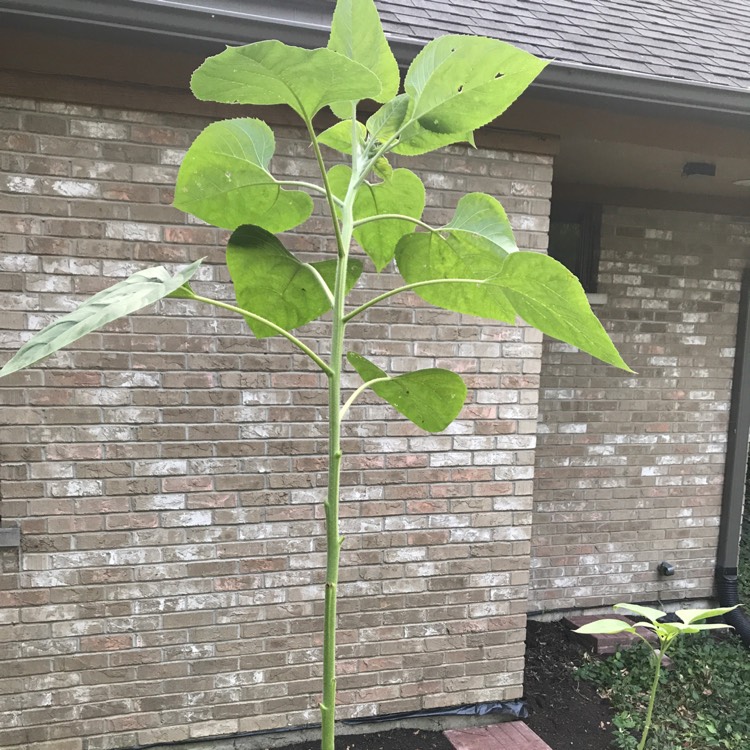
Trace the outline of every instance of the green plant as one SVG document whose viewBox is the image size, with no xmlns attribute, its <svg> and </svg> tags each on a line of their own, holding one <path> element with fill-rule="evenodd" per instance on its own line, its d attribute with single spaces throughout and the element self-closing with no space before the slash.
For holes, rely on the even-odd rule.
<svg viewBox="0 0 750 750">
<path fill-rule="evenodd" d="M 647 750 L 705 750 L 709 748 L 736 750 L 750 746 L 750 663 L 746 648 L 739 638 L 731 635 L 717 638 L 714 633 L 701 633 L 689 638 L 677 640 L 670 650 L 672 665 L 667 677 L 662 673 Z M 653 670 L 647 657 L 650 647 L 638 641 L 635 645 L 605 659 L 591 659 L 577 669 L 577 675 L 581 678 L 595 683 L 614 709 L 614 746 L 622 750 L 636 750 L 637 740 L 630 730 L 643 724 Z"/>
<path fill-rule="evenodd" d="M 644 750 L 649 735 L 661 674 L 662 662 L 677 639 L 683 634 L 693 634 L 708 630 L 730 628 L 730 625 L 698 622 L 709 618 L 720 617 L 737 607 L 709 609 L 677 610 L 676 615 L 679 621 L 661 623 L 661 619 L 667 617 L 667 613 L 653 608 L 632 604 L 618 604 L 613 607 L 642 616 L 646 620 L 630 624 L 624 620 L 606 618 L 589 623 L 579 628 L 575 632 L 586 634 L 614 634 L 626 632 L 634 634 L 648 646 L 648 661 L 652 675 L 651 685 L 642 734 L 637 750 Z M 652 631 L 658 638 L 658 648 L 654 646 L 637 629 L 642 627 Z M 628 729 L 634 727 L 631 717 L 626 715 L 619 717 L 617 726 Z"/>
<path fill-rule="evenodd" d="M 33 337 L 0 372 L 0 377 L 25 368 L 103 325 L 165 297 L 176 297 L 229 310 L 244 317 L 255 337 L 283 336 L 324 372 L 328 382 L 328 490 L 325 505 L 327 552 L 325 598 L 323 698 L 321 704 L 324 750 L 332 750 L 334 736 L 336 595 L 342 538 L 339 531 L 339 487 L 342 457 L 341 424 L 354 400 L 368 388 L 417 425 L 430 432 L 441 431 L 457 417 L 465 401 L 466 387 L 459 375 L 437 367 L 392 377 L 356 351 L 345 356 L 363 382 L 344 402 L 342 394 L 346 325 L 371 307 L 407 290 L 444 309 L 513 324 L 518 318 L 623 370 L 628 368 L 591 310 L 578 280 L 556 261 L 540 253 L 519 251 L 503 206 L 491 195 L 474 193 L 462 197 L 449 224 L 435 228 L 422 221 L 426 191 L 415 173 L 389 164 L 388 155 L 419 155 L 450 144 L 473 141 L 473 131 L 496 119 L 544 69 L 544 61 L 495 39 L 447 35 L 430 42 L 409 66 L 400 95 L 400 70 L 385 38 L 373 0 L 338 0 L 327 49 L 306 50 L 270 40 L 227 50 L 206 60 L 192 76 L 192 90 L 198 99 L 231 104 L 288 105 L 303 121 L 320 170 L 320 183 L 275 178 L 269 168 L 275 145 L 272 129 L 261 120 L 246 117 L 212 123 L 196 138 L 180 166 L 174 205 L 209 223 L 232 231 L 226 257 L 237 305 L 201 296 L 188 284 L 200 262 L 172 276 L 162 267 L 140 272 L 102 292 Z M 325 197 L 336 245 L 336 256 L 304 264 L 274 235 L 306 222 L 313 209 L 311 194 Z M 379 272 L 394 260 L 405 283 L 349 310 L 345 300 L 364 270 L 363 259 L 351 257 L 354 242 Z M 330 339 L 317 351 L 292 332 L 330 311 Z M 328 106 L 341 121 L 319 134 L 313 118 Z M 363 123 L 358 121 L 358 102 L 369 98 L 383 105 Z M 320 145 L 337 150 L 348 163 L 327 167 Z"/>
</svg>

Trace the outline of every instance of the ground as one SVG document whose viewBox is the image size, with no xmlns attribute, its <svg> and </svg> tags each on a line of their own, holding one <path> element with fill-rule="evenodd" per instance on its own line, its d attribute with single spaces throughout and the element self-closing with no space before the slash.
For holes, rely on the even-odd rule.
<svg viewBox="0 0 750 750">
<path fill-rule="evenodd" d="M 595 688 L 589 683 L 580 682 L 574 675 L 574 666 L 582 663 L 585 648 L 569 639 L 567 628 L 560 623 L 541 623 L 529 621 L 527 635 L 527 655 L 524 692 L 530 715 L 526 724 L 555 750 L 570 748 L 577 750 L 609 750 L 612 741 L 611 710 L 606 702 L 598 696 Z"/>
<path fill-rule="evenodd" d="M 336 737 L 336 750 L 454 750 L 451 744 L 442 732 L 431 732 L 416 730 L 399 729 L 382 732 L 355 735 L 345 735 Z M 320 740 L 315 740 L 291 745 L 280 750 L 320 750 Z"/>
<path fill-rule="evenodd" d="M 584 648 L 569 639 L 566 629 L 559 623 L 545 623 L 529 622 L 528 632 L 526 678 L 524 689 L 530 715 L 526 723 L 555 750 L 570 748 L 577 750 L 610 750 L 612 737 L 610 720 L 612 715 L 607 703 L 602 700 L 590 684 L 578 682 L 572 668 L 583 660 Z M 452 746 L 442 733 L 402 729 L 363 735 L 338 736 L 336 746 L 337 750 L 453 750 Z M 319 750 L 319 740 L 287 746 L 280 750 Z"/>
</svg>

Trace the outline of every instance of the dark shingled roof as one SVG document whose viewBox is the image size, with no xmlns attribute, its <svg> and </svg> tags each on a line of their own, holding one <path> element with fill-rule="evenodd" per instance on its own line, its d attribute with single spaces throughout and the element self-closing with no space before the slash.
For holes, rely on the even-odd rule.
<svg viewBox="0 0 750 750">
<path fill-rule="evenodd" d="M 562 63 L 745 90 L 750 89 L 750 0 L 376 0 L 388 35 L 423 42 L 446 33 L 484 34 L 510 42 L 540 56 Z"/>
</svg>

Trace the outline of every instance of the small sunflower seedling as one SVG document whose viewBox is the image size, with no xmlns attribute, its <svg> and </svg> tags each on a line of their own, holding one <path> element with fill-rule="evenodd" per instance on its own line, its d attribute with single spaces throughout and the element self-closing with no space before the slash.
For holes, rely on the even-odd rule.
<svg viewBox="0 0 750 750">
<path fill-rule="evenodd" d="M 660 622 L 668 613 L 653 608 L 632 604 L 615 604 L 614 609 L 624 610 L 646 619 L 632 624 L 624 620 L 607 618 L 588 623 L 573 632 L 584 634 L 604 634 L 633 633 L 649 646 L 649 657 L 654 673 L 643 731 L 637 750 L 644 750 L 651 726 L 663 660 L 673 643 L 682 635 L 717 629 L 731 628 L 731 625 L 700 622 L 708 618 L 721 617 L 737 607 L 681 610 L 676 611 L 677 622 Z M 637 629 L 645 628 L 655 633 L 658 639 L 658 646 L 650 641 Z"/>
</svg>

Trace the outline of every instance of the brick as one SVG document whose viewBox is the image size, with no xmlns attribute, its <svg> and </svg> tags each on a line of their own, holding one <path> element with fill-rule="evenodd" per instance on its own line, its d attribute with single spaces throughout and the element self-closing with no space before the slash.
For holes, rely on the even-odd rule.
<svg viewBox="0 0 750 750">
<path fill-rule="evenodd" d="M 702 457 L 724 453 L 711 436 L 725 434 L 730 391 L 722 360 L 723 337 L 733 340 L 736 323 L 736 292 L 714 280 L 737 277 L 743 254 L 733 243 L 745 243 L 750 233 L 747 223 L 683 213 L 610 208 L 604 215 L 599 290 L 607 295 L 607 304 L 597 310 L 625 358 L 640 372 L 637 378 L 591 368 L 590 359 L 552 342 L 545 342 L 541 381 L 540 430 L 535 469 L 535 506 L 531 594 L 532 608 L 551 610 L 577 605 L 601 606 L 625 600 L 652 601 L 684 598 L 687 578 L 660 579 L 656 567 L 663 558 L 690 569 L 690 596 L 709 597 L 713 593 L 712 545 L 701 549 L 701 573 L 686 567 L 697 562 L 680 545 L 680 539 L 693 539 L 704 518 L 716 523 L 721 511 L 720 481 Z M 697 297 L 708 295 L 714 300 L 710 316 L 685 304 L 686 289 Z M 702 486 L 707 493 L 698 501 L 694 487 Z M 697 423 L 688 436 L 685 422 Z M 685 509 L 680 515 L 674 511 L 675 504 Z"/>
<path fill-rule="evenodd" d="M 324 379 L 279 339 L 255 340 L 242 320 L 170 299 L 83 340 L 41 367 L 37 380 L 16 380 L 10 398 L 23 397 L 3 431 L 2 517 L 23 527 L 25 566 L 0 593 L 0 610 L 22 624 L 27 656 L 17 661 L 50 696 L 50 705 L 24 710 L 24 739 L 0 729 L 0 744 L 45 743 L 67 750 L 68 731 L 77 750 L 135 746 L 317 721 L 323 553 L 320 544 L 326 444 Z M 492 637 L 522 636 L 526 577 L 529 555 L 532 438 L 536 430 L 540 338 L 501 324 L 465 324 L 457 314 L 429 309 L 414 295 L 373 310 L 350 326 L 355 348 L 395 370 L 446 365 L 476 378 L 472 399 L 459 422 L 443 435 L 426 436 L 370 396 L 354 407 L 347 427 L 342 585 L 342 716 L 364 701 L 378 713 L 517 696 L 521 679 L 519 652 Z M 220 253 L 228 233 L 195 222 L 169 206 L 177 164 L 206 119 L 50 102 L 12 100 L 2 143 L 18 161 L 4 176 L 9 212 L 0 217 L 0 269 L 8 278 L 4 351 L 16 348 L 28 326 L 40 327 L 81 298 L 153 263 L 180 264 L 207 255 L 198 286 L 224 300 L 233 296 Z M 550 157 L 454 147 L 414 162 L 435 188 L 430 211 L 449 220 L 462 185 L 510 197 L 511 219 L 531 247 L 546 247 Z M 295 125 L 279 128 L 275 169 L 314 180 L 316 166 Z M 330 247 L 319 205 L 312 221 L 287 237 L 288 247 L 307 259 Z M 392 271 L 365 274 L 353 296 L 359 303 L 396 281 Z M 465 640 L 473 635 L 497 650 L 501 674 L 491 686 L 479 645 Z M 0 687 L 15 695 L 21 688 L 2 671 Z M 722 386 L 694 383 L 687 391 L 716 390 Z M 326 332 L 325 324 L 313 324 L 310 339 Z M 402 671 L 407 653 L 416 666 Z M 433 653 L 419 651 L 430 640 Z"/>
</svg>

